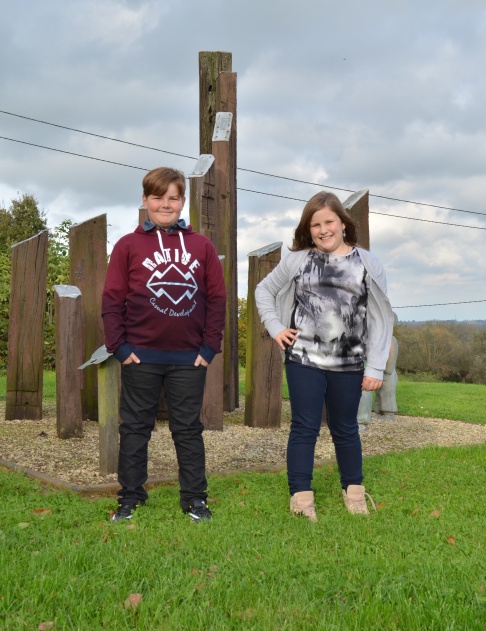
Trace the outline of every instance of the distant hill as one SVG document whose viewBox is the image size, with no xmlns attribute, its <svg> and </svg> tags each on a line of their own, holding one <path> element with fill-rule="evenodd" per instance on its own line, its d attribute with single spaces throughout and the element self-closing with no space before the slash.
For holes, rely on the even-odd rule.
<svg viewBox="0 0 486 631">
<path fill-rule="evenodd" d="M 414 321 L 416 320 L 409 321 L 405 321 L 399 320 L 397 324 L 406 324 L 410 326 L 421 326 L 427 323 L 446 324 L 474 325 L 480 328 L 486 328 L 486 320 L 464 320 L 460 321 L 456 320 L 436 320 Z"/>
</svg>

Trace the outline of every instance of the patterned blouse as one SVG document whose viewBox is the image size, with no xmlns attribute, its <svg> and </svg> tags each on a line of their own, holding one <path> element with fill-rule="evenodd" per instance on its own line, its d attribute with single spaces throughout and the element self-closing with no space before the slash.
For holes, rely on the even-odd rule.
<svg viewBox="0 0 486 631">
<path fill-rule="evenodd" d="M 300 363 L 321 369 L 335 371 L 363 371 L 366 353 L 367 333 L 366 321 L 367 293 L 365 278 L 366 272 L 357 251 L 354 247 L 351 252 L 345 255 L 339 255 L 310 250 L 296 278 L 296 302 L 292 317 L 291 327 L 298 330 L 297 340 L 286 352 L 286 360 Z"/>
</svg>

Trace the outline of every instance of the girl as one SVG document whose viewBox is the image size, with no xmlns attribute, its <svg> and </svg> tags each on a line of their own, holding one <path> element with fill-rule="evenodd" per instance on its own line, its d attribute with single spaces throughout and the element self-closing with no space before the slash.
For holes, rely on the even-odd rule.
<svg viewBox="0 0 486 631">
<path fill-rule="evenodd" d="M 290 397 L 292 417 L 287 453 L 287 462 L 291 512 L 304 515 L 313 521 L 317 521 L 313 492 L 311 487 L 315 447 L 326 404 L 327 422 L 335 448 L 345 506 L 350 513 L 368 515 L 362 469 L 362 452 L 357 419 L 357 412 L 362 391 L 372 391 L 380 388 L 390 348 L 393 325 L 393 313 L 386 295 L 386 280 L 382 265 L 374 255 L 358 246 L 355 224 L 337 197 L 329 192 L 320 192 L 311 198 L 304 208 L 290 253 L 255 289 L 256 304 L 262 321 L 283 352 Z"/>
</svg>

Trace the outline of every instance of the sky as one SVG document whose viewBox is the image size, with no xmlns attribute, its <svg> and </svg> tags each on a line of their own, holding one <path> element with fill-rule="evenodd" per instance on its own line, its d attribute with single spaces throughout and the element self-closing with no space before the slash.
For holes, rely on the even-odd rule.
<svg viewBox="0 0 486 631">
<path fill-rule="evenodd" d="M 248 253 L 280 240 L 284 256 L 306 201 L 320 190 L 333 190 L 343 202 L 356 190 L 370 190 L 370 247 L 385 266 L 390 300 L 399 320 L 486 320 L 486 72 L 486 4 L 481 0 L 299 0 L 83 0 L 19 0 L 2 6 L 0 24 L 0 201 L 5 208 L 19 194 L 34 194 L 52 228 L 67 218 L 76 223 L 107 213 L 109 247 L 137 225 L 144 171 L 164 164 L 191 174 L 199 154 L 199 51 L 231 51 L 233 71 L 237 73 L 238 167 L 302 182 L 238 171 L 238 188 L 261 192 L 238 191 L 238 295 L 247 296 Z M 30 118 L 151 147 L 160 151 L 139 148 L 27 120 Z M 97 158 L 105 162 L 74 156 L 31 145 L 37 145 Z M 188 220 L 188 203 L 182 216 Z"/>
</svg>

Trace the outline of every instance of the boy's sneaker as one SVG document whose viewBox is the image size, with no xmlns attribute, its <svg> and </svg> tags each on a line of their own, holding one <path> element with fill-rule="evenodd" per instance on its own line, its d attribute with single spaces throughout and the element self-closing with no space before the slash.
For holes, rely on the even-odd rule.
<svg viewBox="0 0 486 631">
<path fill-rule="evenodd" d="M 211 513 L 207 505 L 203 499 L 195 498 L 186 510 L 185 508 L 184 512 L 188 514 L 191 519 L 196 522 L 210 521 L 212 517 Z"/>
<path fill-rule="evenodd" d="M 124 503 L 119 503 L 118 508 L 115 514 L 111 518 L 111 522 L 117 522 L 123 520 L 128 520 L 132 518 L 134 511 L 143 504 L 132 502 L 122 502 Z"/>
</svg>

